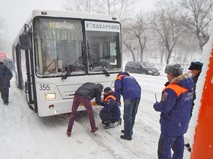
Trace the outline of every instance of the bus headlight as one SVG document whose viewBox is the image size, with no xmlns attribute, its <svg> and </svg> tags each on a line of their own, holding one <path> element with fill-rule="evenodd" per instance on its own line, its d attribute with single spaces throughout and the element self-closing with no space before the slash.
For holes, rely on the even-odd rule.
<svg viewBox="0 0 213 159">
<path fill-rule="evenodd" d="M 56 98 L 56 94 L 54 93 L 46 93 L 45 95 L 45 99 L 48 100 L 52 100 Z"/>
</svg>

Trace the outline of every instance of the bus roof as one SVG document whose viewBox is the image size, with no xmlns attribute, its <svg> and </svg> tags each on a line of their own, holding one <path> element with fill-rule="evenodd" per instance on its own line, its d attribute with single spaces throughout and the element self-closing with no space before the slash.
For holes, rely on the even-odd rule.
<svg viewBox="0 0 213 159">
<path fill-rule="evenodd" d="M 88 19 L 99 20 L 116 21 L 118 21 L 118 18 L 112 15 L 103 14 L 99 14 L 84 12 L 74 12 L 68 11 L 50 10 L 44 11 L 46 10 L 33 10 L 32 15 L 32 19 L 37 16 L 41 16 L 54 17 L 73 18 Z"/>
<path fill-rule="evenodd" d="M 119 22 L 119 20 L 116 16 L 104 14 L 99 14 L 84 12 L 74 12 L 68 11 L 50 10 L 33 10 L 31 15 L 27 21 L 26 23 L 29 27 L 31 24 L 32 20 L 36 17 L 40 16 L 47 17 L 70 18 L 84 19 L 93 20 L 97 20 L 112 21 Z M 21 29 L 19 33 L 13 43 L 15 46 L 18 41 L 19 35 L 21 35 L 24 31 L 25 24 Z"/>
</svg>

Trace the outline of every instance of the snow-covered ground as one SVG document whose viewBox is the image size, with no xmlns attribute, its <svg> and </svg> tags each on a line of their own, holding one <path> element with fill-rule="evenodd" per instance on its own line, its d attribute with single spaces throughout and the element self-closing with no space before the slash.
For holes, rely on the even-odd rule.
<svg viewBox="0 0 213 159">
<path fill-rule="evenodd" d="M 155 101 L 155 92 L 157 95 L 158 100 L 160 100 L 162 90 L 167 79 L 163 76 L 156 77 L 145 75 L 132 74 L 139 82 L 142 88 L 142 96 L 138 112 L 136 118 L 136 122 L 134 128 L 134 132 L 133 139 L 130 141 L 120 139 L 121 131 L 123 129 L 123 125 L 110 129 L 104 129 L 102 125 L 98 114 L 100 110 L 98 109 L 95 110 L 95 119 L 99 129 L 95 134 L 91 133 L 87 114 L 84 111 L 79 113 L 73 128 L 72 136 L 67 138 L 66 133 L 69 115 L 67 114 L 56 116 L 40 118 L 30 109 L 26 103 L 23 93 L 15 87 L 14 80 L 13 78 L 11 82 L 10 95 L 10 105 L 4 106 L 0 98 L 0 159 L 79 159 L 101 159 L 99 158 L 108 159 L 135 159 L 139 158 L 144 159 L 157 159 L 157 146 L 160 132 L 159 117 L 159 113 L 154 111 L 152 106 Z M 184 155 L 184 159 L 190 159 L 190 153 L 185 149 Z M 123 107 L 121 107 L 122 112 L 123 114 Z"/>
</svg>

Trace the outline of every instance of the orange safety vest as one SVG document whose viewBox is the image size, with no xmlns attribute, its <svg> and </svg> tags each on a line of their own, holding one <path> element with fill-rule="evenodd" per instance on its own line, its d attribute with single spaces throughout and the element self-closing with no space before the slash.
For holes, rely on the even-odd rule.
<svg viewBox="0 0 213 159">
<path fill-rule="evenodd" d="M 122 80 L 120 79 L 124 76 L 128 76 L 126 75 L 121 75 L 117 76 L 116 80 Z"/>
<path fill-rule="evenodd" d="M 182 87 L 176 84 L 172 83 L 171 83 L 165 87 L 163 91 L 163 93 L 166 89 L 170 88 L 175 91 L 175 92 L 178 96 L 182 94 L 183 93 L 187 92 L 189 90 L 187 89 Z"/>
<path fill-rule="evenodd" d="M 105 103 L 109 98 L 111 98 L 116 101 L 116 98 L 112 95 L 107 96 L 104 100 Z"/>
</svg>

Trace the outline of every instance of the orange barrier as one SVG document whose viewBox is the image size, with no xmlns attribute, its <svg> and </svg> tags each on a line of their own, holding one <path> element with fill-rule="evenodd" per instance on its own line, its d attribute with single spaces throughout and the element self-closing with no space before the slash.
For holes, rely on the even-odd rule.
<svg viewBox="0 0 213 159">
<path fill-rule="evenodd" d="M 198 122 L 195 130 L 194 143 L 192 148 L 191 159 L 213 159 L 213 45 L 211 51 L 209 69 L 207 70 L 206 77 L 204 85 L 203 90 L 201 101 L 201 105 L 198 117 Z"/>
</svg>

